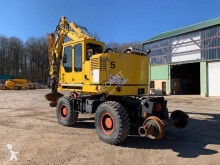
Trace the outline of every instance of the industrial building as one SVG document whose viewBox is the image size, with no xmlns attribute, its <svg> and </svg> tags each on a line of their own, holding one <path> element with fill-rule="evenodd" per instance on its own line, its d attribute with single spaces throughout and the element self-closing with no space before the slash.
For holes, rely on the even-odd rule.
<svg viewBox="0 0 220 165">
<path fill-rule="evenodd" d="M 220 96 L 220 18 L 216 18 L 211 20 L 186 27 L 162 33 L 155 36 L 149 39 L 142 43 L 142 49 L 144 50 L 151 49 L 150 58 L 151 56 L 151 92 L 155 94 L 197 94 L 203 96 Z"/>
</svg>

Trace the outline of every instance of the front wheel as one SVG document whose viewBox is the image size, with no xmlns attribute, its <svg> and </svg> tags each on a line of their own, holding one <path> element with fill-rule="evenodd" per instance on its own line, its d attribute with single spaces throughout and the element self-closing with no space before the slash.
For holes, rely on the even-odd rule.
<svg viewBox="0 0 220 165">
<path fill-rule="evenodd" d="M 112 101 L 107 101 L 109 102 L 105 102 L 99 105 L 96 112 L 95 119 L 96 130 L 98 135 L 100 139 L 107 143 L 112 144 L 118 144 L 124 141 L 127 137 L 129 133 L 130 127 L 130 121 L 127 112 L 123 106 L 119 103 Z"/>
<path fill-rule="evenodd" d="M 73 104 L 71 100 L 67 97 L 61 97 L 58 101 L 56 109 L 57 116 L 58 122 L 62 125 L 70 127 L 70 126 L 74 126 L 76 124 L 78 117 L 78 112 L 74 111 L 73 106 Z"/>
</svg>

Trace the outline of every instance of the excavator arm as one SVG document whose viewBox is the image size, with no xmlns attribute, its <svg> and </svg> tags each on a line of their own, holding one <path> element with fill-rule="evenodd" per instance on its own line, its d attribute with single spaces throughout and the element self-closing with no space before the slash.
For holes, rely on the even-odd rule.
<svg viewBox="0 0 220 165">
<path fill-rule="evenodd" d="M 90 36 L 86 28 L 84 27 L 79 26 L 73 22 L 70 23 L 68 22 L 66 17 L 61 17 L 61 18 L 58 25 L 57 24 L 56 31 L 53 33 L 47 34 L 48 51 L 49 67 L 50 65 L 49 72 L 50 77 L 52 80 L 52 90 L 50 94 L 45 95 L 45 98 L 53 103 L 57 101 L 57 99 L 63 96 L 62 94 L 57 92 L 58 77 L 59 73 L 58 70 L 61 58 L 60 56 L 62 49 L 62 44 L 64 43 L 65 37 L 68 37 L 73 40 L 77 40 L 81 38 L 84 38 L 93 40 L 94 38 Z M 55 34 L 56 32 L 57 36 L 55 40 L 55 37 Z"/>
</svg>

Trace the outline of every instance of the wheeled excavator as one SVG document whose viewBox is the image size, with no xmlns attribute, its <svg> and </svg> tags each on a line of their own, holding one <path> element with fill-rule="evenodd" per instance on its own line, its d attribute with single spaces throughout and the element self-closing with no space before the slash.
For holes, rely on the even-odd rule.
<svg viewBox="0 0 220 165">
<path fill-rule="evenodd" d="M 172 125 L 178 128 L 183 128 L 187 126 L 189 118 L 187 114 L 182 111 L 178 110 L 173 111 L 170 116 L 168 115 L 167 102 L 163 97 L 148 97 L 149 91 L 150 60 L 148 56 L 151 50 L 145 51 L 130 47 L 122 52 L 119 52 L 115 49 L 108 48 L 104 50 L 104 43 L 96 40 L 90 35 L 85 27 L 80 26 L 73 22 L 69 22 L 65 16 L 60 19 L 55 32 L 47 35 L 48 45 L 48 53 L 50 68 L 49 74 L 52 81 L 52 92 L 44 96 L 50 103 L 50 107 L 56 107 L 57 120 L 61 125 L 68 126 L 76 126 L 79 113 L 95 113 L 95 128 L 100 139 L 109 144 L 118 144 L 122 142 L 127 138 L 130 129 L 130 125 L 134 123 L 139 124 L 138 132 L 142 136 L 154 139 L 160 139 L 164 136 L 165 128 Z M 70 91 L 70 95 L 67 97 L 57 91 L 61 90 Z"/>
</svg>

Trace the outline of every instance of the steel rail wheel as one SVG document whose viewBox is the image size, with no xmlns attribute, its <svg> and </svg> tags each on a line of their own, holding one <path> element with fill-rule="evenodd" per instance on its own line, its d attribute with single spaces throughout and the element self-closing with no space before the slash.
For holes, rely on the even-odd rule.
<svg viewBox="0 0 220 165">
<path fill-rule="evenodd" d="M 164 135 L 165 131 L 165 127 L 163 123 L 159 118 L 154 116 L 152 116 L 148 117 L 145 121 L 144 120 L 143 127 L 145 127 L 147 132 L 146 137 L 150 138 L 151 139 L 161 139 Z"/>
</svg>

